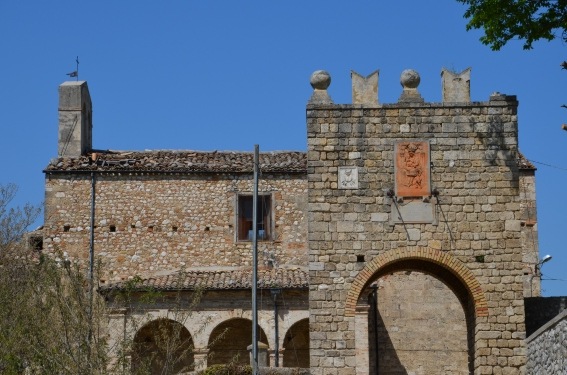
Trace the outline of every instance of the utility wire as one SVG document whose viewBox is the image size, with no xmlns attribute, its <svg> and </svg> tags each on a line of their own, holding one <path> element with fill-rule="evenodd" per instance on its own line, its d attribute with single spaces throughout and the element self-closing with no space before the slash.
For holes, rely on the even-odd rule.
<svg viewBox="0 0 567 375">
<path fill-rule="evenodd" d="M 567 280 L 563 279 L 553 278 L 543 278 L 540 280 L 551 281 L 558 281 L 567 282 Z"/>
<path fill-rule="evenodd" d="M 566 171 L 567 171 L 567 168 L 557 166 L 541 162 L 529 159 L 527 159 L 529 162 L 545 166 L 561 170 Z"/>
</svg>

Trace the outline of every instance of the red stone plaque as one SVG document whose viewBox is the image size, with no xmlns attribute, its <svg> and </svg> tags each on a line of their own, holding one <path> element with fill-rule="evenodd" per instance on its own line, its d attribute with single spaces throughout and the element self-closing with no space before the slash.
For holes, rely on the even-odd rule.
<svg viewBox="0 0 567 375">
<path fill-rule="evenodd" d="M 430 159 L 429 142 L 425 141 L 408 141 L 406 142 L 399 142 L 395 144 L 395 174 L 396 196 L 401 197 L 422 197 L 430 195 Z"/>
</svg>

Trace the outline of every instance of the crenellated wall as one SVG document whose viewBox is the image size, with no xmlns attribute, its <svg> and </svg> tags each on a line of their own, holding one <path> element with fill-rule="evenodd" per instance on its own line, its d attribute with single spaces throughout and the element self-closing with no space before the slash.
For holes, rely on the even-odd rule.
<svg viewBox="0 0 567 375">
<path fill-rule="evenodd" d="M 353 104 L 335 104 L 329 95 L 330 75 L 322 70 L 314 73 L 311 80 L 314 91 L 306 109 L 308 152 L 263 153 L 259 192 L 269 196 L 270 238 L 258 242 L 260 268 L 275 271 L 264 275 L 260 324 L 266 333 L 273 364 L 277 341 L 281 353 L 290 355 L 297 339 L 303 367 L 310 362 L 312 374 L 437 374 L 524 374 L 526 363 L 524 296 L 539 296 L 540 282 L 534 168 L 518 151 L 517 97 L 494 93 L 484 102 L 470 102 L 470 68 L 458 74 L 444 70 L 442 74 L 442 103 L 429 103 L 419 93 L 420 74 L 410 69 L 401 74 L 402 91 L 397 103 L 381 104 L 378 100 L 379 71 L 364 77 L 352 71 Z M 91 149 L 91 106 L 86 83 L 62 84 L 59 101 L 64 104 L 79 94 L 86 106 L 61 106 L 59 157 L 46 168 L 45 222 L 43 232 L 44 251 L 86 266 L 91 244 L 91 214 L 94 219 L 94 255 L 101 263 L 101 290 L 111 296 L 136 275 L 169 293 L 176 288 L 161 277 L 182 270 L 207 271 L 206 295 L 185 327 L 196 344 L 193 355 L 205 366 L 212 328 L 243 327 L 250 316 L 249 296 L 252 255 L 250 241 L 241 239 L 239 197 L 252 194 L 252 155 L 235 152 L 150 151 L 136 152 L 99 151 Z M 147 315 L 155 321 L 168 316 L 170 306 L 147 307 L 140 304 L 133 311 L 117 306 L 110 323 L 120 329 L 128 316 Z M 279 321 L 289 336 L 274 339 L 271 303 L 266 290 L 283 287 Z M 305 295 L 306 277 L 282 270 L 309 268 L 309 301 Z M 195 333 L 195 328 L 210 318 L 215 322 L 205 334 Z M 307 330 L 310 342 L 310 360 L 306 359 Z M 82 124 L 78 132 L 74 126 L 75 116 Z M 217 272 L 227 271 L 222 280 L 216 280 Z M 191 273 L 191 277 L 204 281 L 204 275 Z M 309 331 L 304 320 L 309 312 Z M 228 337 L 225 348 L 235 343 Z M 143 332 L 132 329 L 131 337 Z"/>
<path fill-rule="evenodd" d="M 334 104 L 326 91 L 331 81 L 326 72 L 315 72 L 312 81 L 314 93 L 307 107 L 309 220 L 310 304 L 311 343 L 311 366 L 314 374 L 367 374 L 373 369 L 372 304 L 367 298 L 374 287 L 378 294 L 377 314 L 381 319 L 380 328 L 387 324 L 389 358 L 384 357 L 385 337 L 378 339 L 378 365 L 381 373 L 441 373 L 449 369 L 453 373 L 498 374 L 521 374 L 525 368 L 525 330 L 523 302 L 526 252 L 534 252 L 537 260 L 537 249 L 524 250 L 525 196 L 521 195 L 517 124 L 517 102 L 515 97 L 494 93 L 487 102 L 425 102 L 418 91 L 419 75 L 414 71 L 403 71 L 401 81 L 404 89 L 397 104 L 360 103 L 350 105 Z M 451 325 L 452 309 L 460 309 L 462 316 L 458 331 L 440 330 L 436 337 L 440 345 L 428 346 L 427 335 L 417 334 L 426 326 Z M 446 286 L 431 294 L 429 281 L 415 282 L 416 272 L 427 274 Z M 466 343 L 467 361 L 454 350 L 453 340 Z M 431 319 L 430 311 L 437 302 L 438 320 Z M 467 95 L 457 95 L 453 87 L 450 97 L 463 98 Z M 426 299 L 417 304 L 416 293 Z M 407 355 L 409 348 L 423 348 Z M 392 347 L 398 358 L 392 363 Z M 468 80 L 459 90 L 468 90 Z M 431 361 L 432 349 L 438 360 Z M 391 317 L 398 310 L 400 317 Z"/>
</svg>

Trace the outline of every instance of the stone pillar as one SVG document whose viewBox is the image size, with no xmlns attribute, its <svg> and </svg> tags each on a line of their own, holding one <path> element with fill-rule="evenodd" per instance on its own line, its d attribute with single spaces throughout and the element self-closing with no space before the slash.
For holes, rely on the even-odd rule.
<svg viewBox="0 0 567 375">
<path fill-rule="evenodd" d="M 269 358 L 269 364 L 271 364 L 271 367 L 276 367 L 276 357 L 276 351 L 272 349 L 270 350 L 268 350 Z M 281 347 L 278 351 L 279 355 L 278 362 L 279 362 L 277 367 L 283 367 L 283 361 L 284 349 L 282 348 Z"/>
<path fill-rule="evenodd" d="M 207 368 L 207 360 L 209 352 L 209 348 L 195 348 L 193 352 L 194 358 L 195 368 L 193 369 L 197 372 L 204 370 Z"/>
<path fill-rule="evenodd" d="M 58 157 L 77 157 L 83 155 L 92 149 L 92 108 L 91 99 L 86 81 L 70 81 L 62 83 L 59 87 L 59 123 L 58 146 Z"/>
<path fill-rule="evenodd" d="M 327 89 L 331 82 L 331 78 L 329 73 L 323 70 L 319 70 L 314 72 L 311 76 L 310 81 L 311 86 L 313 87 L 314 91 L 310 99 L 308 104 L 334 104 L 327 91 Z"/>
<path fill-rule="evenodd" d="M 121 348 L 123 344 L 132 338 L 126 337 L 127 327 L 127 318 L 126 316 L 130 310 L 127 308 L 111 308 L 108 312 L 107 316 L 108 320 L 107 330 L 108 334 L 108 347 L 113 348 Z M 125 367 L 131 363 L 131 356 L 127 355 L 122 358 L 118 358 L 121 354 L 116 350 L 111 350 L 110 355 L 109 368 L 113 368 L 122 360 Z"/>
<path fill-rule="evenodd" d="M 420 83 L 420 76 L 418 72 L 414 70 L 410 69 L 406 69 L 401 73 L 400 82 L 403 88 L 403 91 L 398 101 L 402 103 L 423 103 L 424 101 L 419 92 L 417 88 Z"/>
<path fill-rule="evenodd" d="M 369 346 L 368 323 L 368 315 L 370 306 L 366 304 L 360 304 L 356 306 L 355 315 L 355 347 L 356 369 L 356 375 L 369 375 Z"/>
<path fill-rule="evenodd" d="M 267 344 L 260 342 L 258 342 L 258 367 L 266 367 L 269 365 L 268 362 L 268 348 L 269 348 Z M 249 345 L 247 348 L 250 354 L 250 364 L 253 368 L 253 355 L 252 351 L 253 349 L 253 345 Z"/>
</svg>

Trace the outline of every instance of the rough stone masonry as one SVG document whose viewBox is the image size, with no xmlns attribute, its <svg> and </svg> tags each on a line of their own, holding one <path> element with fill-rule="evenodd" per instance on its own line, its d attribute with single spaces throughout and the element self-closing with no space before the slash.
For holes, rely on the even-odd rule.
<svg viewBox="0 0 567 375">
<path fill-rule="evenodd" d="M 470 102 L 470 69 L 459 74 L 442 71 L 442 103 L 427 103 L 419 92 L 420 74 L 409 69 L 401 74 L 402 91 L 396 104 L 381 104 L 378 99 L 378 70 L 366 77 L 353 72 L 352 105 L 336 105 L 328 94 L 330 75 L 322 70 L 312 74 L 314 92 L 307 106 L 308 152 L 270 152 L 261 154 L 264 240 L 259 243 L 262 289 L 283 288 L 279 319 L 282 335 L 275 337 L 271 296 L 261 310 L 259 323 L 269 345 L 270 365 L 280 354 L 280 365 L 310 367 L 313 374 L 521 374 L 526 363 L 524 297 L 539 297 L 539 285 L 534 168 L 518 151 L 516 97 L 494 93 L 487 102 Z M 58 157 L 46 167 L 45 224 L 42 233 L 44 250 L 82 265 L 88 264 L 90 247 L 103 266 L 98 276 L 102 291 L 120 290 L 122 282 L 138 276 L 160 290 L 173 291 L 174 274 L 187 270 L 187 285 L 200 284 L 208 291 L 192 318 L 182 323 L 193 341 L 196 370 L 219 361 L 209 358 L 211 337 L 217 328 L 249 325 L 251 250 L 246 210 L 252 188 L 252 154 L 239 152 L 155 151 L 108 151 L 92 149 L 92 105 L 86 81 L 60 85 Z M 229 336 L 217 352 L 224 352 L 238 341 L 245 361 L 249 339 Z M 126 308 L 110 316 L 111 326 L 124 327 Z M 155 321 L 168 316 L 168 305 L 152 312 Z M 207 332 L 198 331 L 208 315 L 215 317 Z M 132 340 L 146 337 L 132 330 Z M 306 294 L 308 264 L 309 268 L 309 301 Z"/>
<path fill-rule="evenodd" d="M 359 74 L 353 84 L 353 105 L 334 104 L 327 91 L 331 80 L 328 72 L 316 71 L 311 80 L 314 92 L 307 106 L 308 158 L 308 220 L 310 287 L 311 368 L 313 374 L 365 374 L 380 369 L 379 373 L 432 374 L 523 374 L 526 362 L 524 302 L 524 280 L 532 292 L 537 246 L 524 247 L 525 239 L 534 235 L 533 223 L 525 217 L 532 205 L 524 188 L 522 161 L 518 152 L 517 97 L 495 93 L 485 102 L 470 102 L 469 69 L 460 75 L 443 71 L 443 103 L 426 103 L 418 90 L 420 75 L 412 69 L 402 72 L 402 93 L 397 104 L 377 103 L 378 70 L 368 77 L 369 83 L 361 85 Z"/>
</svg>

